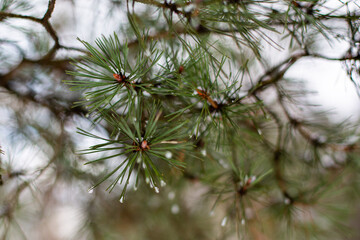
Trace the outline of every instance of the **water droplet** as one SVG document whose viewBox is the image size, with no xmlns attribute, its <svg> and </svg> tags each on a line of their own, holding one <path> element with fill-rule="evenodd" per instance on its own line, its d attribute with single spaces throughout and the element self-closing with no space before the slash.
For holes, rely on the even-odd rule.
<svg viewBox="0 0 360 240">
<path fill-rule="evenodd" d="M 173 192 L 169 192 L 168 194 L 168 198 L 169 200 L 173 200 L 175 197 L 175 193 Z"/>
<path fill-rule="evenodd" d="M 165 187 L 166 186 L 166 182 L 162 180 L 160 182 L 161 187 Z"/>
<path fill-rule="evenodd" d="M 284 204 L 289 205 L 291 201 L 290 200 L 289 198 L 285 198 L 284 200 Z"/>
<path fill-rule="evenodd" d="M 140 163 L 141 161 L 141 157 L 138 157 L 137 159 L 137 163 Z"/>
<path fill-rule="evenodd" d="M 178 214 L 180 210 L 179 206 L 177 204 L 173 204 L 171 208 L 171 212 L 174 214 Z"/>
<path fill-rule="evenodd" d="M 145 168 L 146 170 L 146 164 L 143 162 L 142 166 L 144 170 Z"/>
<path fill-rule="evenodd" d="M 205 104 L 201 101 L 202 102 L 198 102 L 196 105 L 197 107 L 201 109 L 204 105 Z"/>
<path fill-rule="evenodd" d="M 125 202 L 124 201 L 124 196 L 122 196 L 119 201 L 121 203 Z"/>
<path fill-rule="evenodd" d="M 160 188 L 156 187 L 154 188 L 156 193 L 159 193 L 159 189 Z"/>
<path fill-rule="evenodd" d="M 138 191 L 136 190 L 138 189 L 136 185 L 134 185 L 134 191 Z"/>
<path fill-rule="evenodd" d="M 88 193 L 92 194 L 94 190 L 94 188 L 92 186 L 88 191 Z"/>
<path fill-rule="evenodd" d="M 148 185 L 150 182 L 150 180 L 147 176 L 145 180 Z"/>
<path fill-rule="evenodd" d="M 201 149 L 201 154 L 204 156 L 208 155 L 207 154 L 206 150 L 204 148 L 202 151 Z"/>
<path fill-rule="evenodd" d="M 167 159 L 171 159 L 172 157 L 172 153 L 169 151 L 168 150 L 165 154 L 165 156 Z"/>
<path fill-rule="evenodd" d="M 212 211 L 214 210 L 210 211 L 209 216 L 213 216 L 214 215 L 214 211 Z"/>
<path fill-rule="evenodd" d="M 87 118 L 91 115 L 88 113 L 84 116 Z"/>
<path fill-rule="evenodd" d="M 321 160 L 322 165 L 326 168 L 332 167 L 337 164 L 335 162 L 331 155 L 325 154 L 327 155 L 323 155 L 320 160 Z"/>
<path fill-rule="evenodd" d="M 257 177 L 255 176 L 251 176 L 250 181 L 251 183 L 255 181 Z"/>
<path fill-rule="evenodd" d="M 245 225 L 245 219 L 242 219 L 241 221 L 241 225 Z"/>
<path fill-rule="evenodd" d="M 227 217 L 225 216 L 221 222 L 221 226 L 224 227 L 226 225 L 227 221 Z"/>
<path fill-rule="evenodd" d="M 244 181 L 246 184 L 249 179 L 248 175 L 245 175 Z"/>
</svg>

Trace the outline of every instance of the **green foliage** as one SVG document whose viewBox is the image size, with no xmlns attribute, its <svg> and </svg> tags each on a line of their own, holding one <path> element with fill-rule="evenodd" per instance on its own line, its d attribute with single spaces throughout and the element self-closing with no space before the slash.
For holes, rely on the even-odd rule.
<svg viewBox="0 0 360 240">
<path fill-rule="evenodd" d="M 81 37 L 79 49 L 65 30 L 68 24 L 81 24 L 90 20 L 78 13 L 80 4 L 74 1 L 49 0 L 39 16 L 31 16 L 30 1 L 0 0 L 0 29 L 21 32 L 12 38 L 6 34 L 0 38 L 0 94 L 5 94 L 0 100 L 0 134 L 5 143 L 6 155 L 0 155 L 0 239 L 17 239 L 38 237 L 37 232 L 27 238 L 20 227 L 28 219 L 17 219 L 22 216 L 44 223 L 65 196 L 76 201 L 68 201 L 82 216 L 75 227 L 79 230 L 74 239 L 308 239 L 333 239 L 356 238 L 355 228 L 350 225 L 360 196 L 358 120 L 334 122 L 329 113 L 317 107 L 309 86 L 300 76 L 308 76 L 307 64 L 342 64 L 359 94 L 359 77 L 360 53 L 359 6 L 354 2 L 306 0 L 299 1 L 225 0 L 158 0 L 108 1 L 102 2 L 91 25 L 102 27 L 77 33 Z M 23 153 L 19 162 L 10 154 L 15 145 Z M 28 21 L 39 27 L 26 29 L 17 23 Z M 93 39 L 109 28 L 115 33 Z M 65 9 L 61 24 L 57 20 L 61 9 Z M 22 210 L 35 209 L 30 214 Z M 90 186 L 89 195 L 83 193 Z"/>
<path fill-rule="evenodd" d="M 125 183 L 120 199 L 122 203 L 133 170 L 136 170 L 136 178 L 134 188 L 137 189 L 139 182 L 139 175 L 142 174 L 146 183 L 159 192 L 159 187 L 165 185 L 164 174 L 160 171 L 158 166 L 163 162 L 172 167 L 181 169 L 185 167 L 184 163 L 178 160 L 172 158 L 172 152 L 178 150 L 184 150 L 188 149 L 187 134 L 181 134 L 181 130 L 187 122 L 178 123 L 178 126 L 171 128 L 165 125 L 160 125 L 158 121 L 162 113 L 158 111 L 155 104 L 150 110 L 148 114 L 148 119 L 144 124 L 141 107 L 138 108 L 136 117 L 130 126 L 125 119 L 121 117 L 115 112 L 101 113 L 106 121 L 113 130 L 110 139 L 97 136 L 79 128 L 79 134 L 106 142 L 95 145 L 84 151 L 84 154 L 96 153 L 110 151 L 116 151 L 116 153 L 111 155 L 87 162 L 87 164 L 92 164 L 112 158 L 118 158 L 125 156 L 116 167 L 96 184 L 91 189 L 96 187 L 113 175 L 117 175 L 112 183 L 108 188 L 111 192 L 118 183 Z"/>
<path fill-rule="evenodd" d="M 309 46 L 304 47 L 304 53 L 296 54 L 268 71 L 250 88 L 244 81 L 253 81 L 248 68 L 257 59 L 262 62 L 262 44 L 266 42 L 275 47 L 280 47 L 267 35 L 280 33 L 272 23 L 283 24 L 288 33 L 290 47 L 297 45 L 293 50 L 309 42 L 307 33 L 317 33 L 328 39 L 329 28 L 318 19 L 316 7 L 322 7 L 321 3 L 291 2 L 269 12 L 266 3 L 257 2 L 250 8 L 247 2 L 200 1 L 190 12 L 186 2 L 166 3 L 143 1 L 152 5 L 161 6 L 169 28 L 170 39 L 161 39 L 156 44 L 148 32 L 149 26 L 136 15 L 128 11 L 129 31 L 137 40 L 120 39 L 118 35 L 97 39 L 94 46 L 87 42 L 80 40 L 89 53 L 73 63 L 75 70 L 67 72 L 75 79 L 65 81 L 75 89 L 83 91 L 84 100 L 76 104 L 86 108 L 95 124 L 104 124 L 110 133 L 108 137 L 100 137 L 80 128 L 78 133 L 101 142 L 84 150 L 83 154 L 102 153 L 101 157 L 86 163 L 97 164 L 113 159 L 117 162 L 106 167 L 107 172 L 91 189 L 110 179 L 111 183 L 107 190 L 112 191 L 119 182 L 123 188 L 119 198 L 122 203 L 133 175 L 135 190 L 142 180 L 159 193 L 159 188 L 178 174 L 190 179 L 200 180 L 208 186 L 209 199 L 213 196 L 213 209 L 219 205 L 226 206 L 226 214 L 221 224 L 225 226 L 228 218 L 234 220 L 237 236 L 243 236 L 241 230 L 244 226 L 250 228 L 266 223 L 272 217 L 285 227 L 278 231 L 267 229 L 269 235 L 276 236 L 288 231 L 290 236 L 295 236 L 308 227 L 297 219 L 298 209 L 296 204 L 309 206 L 322 201 L 330 190 L 323 185 L 326 177 L 319 169 L 326 153 L 319 153 L 320 148 L 329 148 L 343 141 L 341 137 L 333 137 L 326 127 L 313 121 L 300 121 L 292 116 L 284 101 L 295 102 L 295 96 L 304 94 L 299 88 L 290 93 L 288 88 L 280 83 L 287 69 L 300 58 L 309 54 Z M 258 93 L 274 84 L 283 115 L 278 115 L 277 110 L 264 103 Z M 311 164 L 298 160 L 303 153 L 300 149 L 306 148 L 306 141 L 311 141 L 314 150 Z M 222 45 L 222 36 L 234 41 L 240 52 Z M 252 216 L 247 210 L 259 207 L 265 208 L 258 215 L 264 215 L 263 219 Z M 317 133 L 327 135 L 325 142 L 319 137 L 315 137 L 305 128 L 316 129 Z M 291 134 L 295 128 L 303 138 Z M 272 133 L 271 129 L 277 129 L 277 134 Z M 178 31 L 180 22 L 184 28 Z M 305 185 L 303 178 L 310 180 Z M 322 205 L 329 210 L 333 207 Z M 287 120 L 289 125 L 282 125 Z M 319 225 L 318 232 L 323 231 Z M 174 14 L 179 18 L 177 23 Z"/>
<path fill-rule="evenodd" d="M 85 41 L 81 41 L 89 52 L 89 56 L 84 56 L 82 60 L 74 64 L 76 71 L 69 71 L 68 74 L 76 76 L 78 80 L 73 80 L 65 81 L 77 90 L 84 90 L 84 94 L 85 100 L 77 104 L 86 104 L 89 111 L 92 112 L 101 108 L 123 108 L 124 111 L 131 110 L 137 95 L 137 91 L 151 91 L 151 86 L 150 81 L 139 81 L 147 76 L 152 68 L 160 59 L 162 53 L 155 49 L 156 44 L 151 44 L 148 50 L 149 55 L 146 55 L 145 49 L 140 50 L 135 58 L 137 62 L 130 62 L 128 59 L 128 49 L 127 44 L 121 45 L 119 39 L 115 33 L 114 37 L 107 38 L 103 37 L 97 40 L 96 44 L 99 50 L 95 48 Z M 116 74 L 122 77 L 118 81 L 115 77 Z"/>
</svg>

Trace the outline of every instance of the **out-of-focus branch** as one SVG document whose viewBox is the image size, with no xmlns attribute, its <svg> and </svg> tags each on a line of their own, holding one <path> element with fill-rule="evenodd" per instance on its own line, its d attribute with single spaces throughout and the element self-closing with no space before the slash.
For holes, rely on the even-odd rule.
<svg viewBox="0 0 360 240">
<path fill-rule="evenodd" d="M 302 121 L 292 116 L 289 112 L 284 102 L 283 92 L 282 94 L 277 85 L 276 87 L 278 95 L 278 100 L 281 107 L 286 117 L 288 122 L 299 132 L 302 137 L 310 142 L 313 146 L 318 147 L 328 147 L 335 151 L 342 151 L 346 152 L 358 150 L 360 149 L 360 147 L 356 145 L 352 144 L 342 144 L 328 143 L 323 141 L 316 135 L 312 134 L 312 131 L 306 128 L 306 127 Z"/>
<path fill-rule="evenodd" d="M 58 48 L 60 48 L 59 38 L 56 32 L 50 23 L 49 20 L 54 9 L 55 5 L 55 0 L 50 0 L 48 6 L 48 8 L 43 18 L 36 18 L 36 17 L 17 14 L 10 13 L 6 12 L 0 12 L 0 18 L 13 18 L 24 19 L 32 21 L 41 24 L 49 34 L 54 41 L 54 45 L 52 49 L 48 52 L 48 54 L 44 56 L 44 59 L 48 59 L 52 58 Z"/>
<path fill-rule="evenodd" d="M 185 15 L 186 13 L 178 9 L 178 5 L 176 3 L 172 3 L 165 0 L 164 3 L 161 3 L 157 1 L 153 0 L 134 0 L 134 2 L 136 2 L 144 4 L 153 6 L 164 9 L 167 9 L 177 14 Z"/>
<path fill-rule="evenodd" d="M 48 7 L 46 12 L 43 17 L 44 18 L 39 18 L 31 16 L 24 15 L 5 12 L 0 12 L 0 19 L 9 18 L 13 18 L 29 20 L 38 23 L 42 25 L 54 41 L 54 45 L 48 53 L 44 56 L 43 56 L 42 60 L 50 60 L 55 54 L 57 50 L 63 48 L 63 49 L 72 50 L 83 52 L 85 52 L 84 50 L 72 47 L 69 47 L 61 45 L 60 42 L 58 35 L 49 21 L 51 17 L 55 7 L 56 0 L 50 0 L 48 4 Z"/>
<path fill-rule="evenodd" d="M 48 168 L 54 163 L 62 153 L 65 141 L 66 136 L 63 124 L 61 124 L 61 132 L 56 141 L 55 140 L 56 145 L 53 147 L 54 151 L 52 158 L 50 158 L 45 166 L 39 170 L 35 177 L 29 180 L 25 180 L 17 186 L 16 191 L 8 196 L 7 197 L 5 201 L 5 205 L 7 206 L 6 211 L 4 211 L 0 217 L 0 218 L 5 217 L 9 219 L 13 218 L 12 217 L 12 213 L 15 209 L 18 203 L 19 199 L 20 196 L 23 191 L 32 185 L 35 181 L 39 179 Z"/>
<path fill-rule="evenodd" d="M 281 159 L 283 152 L 282 146 L 283 124 L 281 119 L 280 116 L 269 108 L 267 105 L 264 106 L 267 112 L 273 119 L 277 127 L 277 133 L 275 146 L 273 147 L 268 143 L 265 141 L 265 145 L 273 154 L 272 160 L 275 178 L 277 185 L 281 192 L 284 198 L 288 199 L 291 203 L 295 202 L 295 198 L 289 194 L 287 188 L 286 184 L 286 180 L 284 179 L 283 172 L 281 166 Z M 259 101 L 263 101 L 260 97 L 255 94 L 253 96 Z"/>
<path fill-rule="evenodd" d="M 256 81 L 258 83 L 249 89 L 247 95 L 242 98 L 239 99 L 239 101 L 247 97 L 256 96 L 256 94 L 281 80 L 286 72 L 290 69 L 291 66 L 301 58 L 307 55 L 305 54 L 307 53 L 298 53 L 291 56 L 275 66 L 268 70 Z"/>
</svg>

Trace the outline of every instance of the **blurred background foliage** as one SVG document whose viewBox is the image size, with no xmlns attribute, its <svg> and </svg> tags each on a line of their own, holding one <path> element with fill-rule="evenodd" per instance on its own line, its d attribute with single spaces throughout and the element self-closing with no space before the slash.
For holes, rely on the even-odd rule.
<svg viewBox="0 0 360 240">
<path fill-rule="evenodd" d="M 220 0 L 164 0 L 100 1 L 72 0 L 54 1 L 0 0 L 0 239 L 176 239 L 359 239 L 359 213 L 360 176 L 358 100 L 360 79 L 360 8 L 358 1 L 314 0 L 291 1 Z M 124 130 L 110 116 L 106 120 L 99 108 L 110 111 L 109 100 L 104 98 L 96 99 L 86 90 L 96 86 L 97 76 L 89 77 L 81 74 L 79 66 L 95 55 L 90 50 L 99 49 L 95 44 L 117 35 L 121 49 L 128 51 L 124 66 L 143 66 L 132 72 L 123 72 L 129 79 L 129 88 L 119 88 L 117 108 L 137 109 L 123 113 L 127 120 L 149 118 L 159 111 L 155 123 L 173 130 L 182 122 L 181 129 L 188 135 L 187 142 L 162 153 L 163 159 L 174 159 L 187 167 L 179 169 L 156 164 L 164 174 L 156 176 L 167 183 L 151 190 L 143 177 L 138 186 L 132 177 L 121 205 L 119 199 L 124 187 L 115 177 L 103 178 L 117 166 L 117 158 L 84 166 L 87 162 L 109 157 L 113 152 L 101 151 L 88 155 L 79 154 L 81 149 L 96 150 L 102 142 L 88 137 L 93 134 L 102 138 L 112 138 L 117 129 Z M 340 97 L 353 99 L 336 106 L 354 110 L 352 116 L 335 116 L 323 106 L 336 101 L 335 95 L 319 99 L 313 89 L 327 89 L 334 72 L 340 65 L 344 75 L 340 84 L 348 87 L 348 93 Z M 103 70 L 101 75 L 113 87 L 112 69 Z M 109 194 L 106 190 L 113 180 L 115 189 Z M 152 110 L 154 98 L 162 110 Z M 92 72 L 100 69 L 94 62 L 89 65 Z M 79 88 L 73 92 L 66 83 Z M 78 128 L 84 129 L 83 135 L 76 133 Z M 102 178 L 105 183 L 93 188 Z M 144 105 L 139 108 L 140 96 Z"/>
</svg>

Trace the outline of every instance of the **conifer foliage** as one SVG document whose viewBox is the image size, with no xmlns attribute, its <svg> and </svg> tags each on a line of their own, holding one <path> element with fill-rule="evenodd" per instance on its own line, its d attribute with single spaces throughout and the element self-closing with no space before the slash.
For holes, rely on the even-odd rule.
<svg viewBox="0 0 360 240">
<path fill-rule="evenodd" d="M 143 0 L 107 1 L 109 16 L 126 21 L 126 25 L 114 26 L 112 34 L 99 36 L 95 40 L 78 38 L 82 47 L 70 47 L 62 43 L 60 34 L 49 21 L 57 2 L 50 0 L 45 14 L 40 18 L 17 12 L 32 8 L 26 1 L 12 1 L 0 0 L 0 24 L 11 19 L 21 19 L 41 25 L 54 44 L 39 39 L 34 48 L 42 57 L 35 59 L 26 55 L 16 43 L 0 38 L 0 46 L 8 44 L 19 50 L 22 59 L 19 64 L 0 72 L 0 85 L 18 104 L 11 105 L 9 114 L 16 120 L 15 132 L 22 142 L 29 141 L 47 156 L 46 164 L 32 173 L 17 170 L 1 155 L 0 168 L 0 193 L 14 193 L 0 199 L 5 207 L 0 212 L 0 220 L 6 224 L 0 230 L 4 240 L 12 234 L 13 213 L 21 202 L 21 192 L 35 184 L 46 188 L 47 175 L 57 175 L 51 189 L 55 189 L 59 181 L 75 186 L 82 191 L 90 185 L 89 193 L 96 193 L 91 200 L 82 200 L 89 206 L 83 211 L 86 219 L 83 223 L 84 235 L 93 239 L 114 239 L 110 236 L 120 236 L 127 239 L 356 239 L 357 229 L 352 227 L 360 194 L 358 126 L 356 121 L 333 122 L 329 113 L 314 105 L 311 99 L 313 95 L 300 80 L 288 73 L 308 59 L 324 64 L 336 62 L 342 64 L 355 91 L 359 92 L 360 31 L 359 26 L 360 8 L 356 1 L 306 0 L 299 1 L 207 0 Z M 43 126 L 38 118 L 23 110 L 28 104 L 36 111 L 46 111 L 56 127 Z M 127 221 L 118 218 L 116 213 L 135 224 L 130 234 L 121 232 L 109 218 L 123 226 Z M 57 73 L 65 80 L 56 82 L 61 90 L 46 89 L 44 75 L 54 84 Z M 348 47 L 345 51 L 332 54 L 327 50 L 337 44 Z M 63 59 L 58 56 L 61 51 L 77 53 Z M 14 190 L 8 183 L 17 179 L 21 182 Z M 141 223 L 136 221 L 134 216 L 145 220 Z M 26 83 L 25 91 L 18 83 Z M 6 54 L 0 54 L 0 58 L 6 59 Z M 44 94 L 45 89 L 54 94 Z"/>
</svg>

